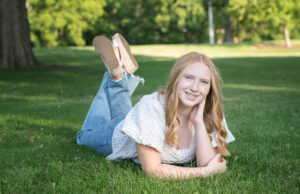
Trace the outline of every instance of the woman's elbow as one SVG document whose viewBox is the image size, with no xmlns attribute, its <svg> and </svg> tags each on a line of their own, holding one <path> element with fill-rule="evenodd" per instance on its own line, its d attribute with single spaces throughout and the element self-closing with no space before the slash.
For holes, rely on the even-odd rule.
<svg viewBox="0 0 300 194">
<path fill-rule="evenodd" d="M 159 178 L 166 178 L 163 175 L 162 171 L 160 170 L 161 168 L 160 166 L 162 165 L 155 165 L 157 166 L 152 166 L 142 167 L 143 172 L 148 176 Z"/>
<path fill-rule="evenodd" d="M 196 161 L 197 167 L 206 167 L 208 163 L 207 161 L 198 160 Z"/>
</svg>

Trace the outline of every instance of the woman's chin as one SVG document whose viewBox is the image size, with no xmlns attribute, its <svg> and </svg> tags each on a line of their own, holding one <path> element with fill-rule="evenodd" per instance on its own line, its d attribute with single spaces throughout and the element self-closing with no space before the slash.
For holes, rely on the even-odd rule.
<svg viewBox="0 0 300 194">
<path fill-rule="evenodd" d="M 186 105 L 184 106 L 188 107 L 192 108 L 200 103 L 199 100 L 193 100 L 195 101 L 187 100 L 181 104 Z"/>
</svg>

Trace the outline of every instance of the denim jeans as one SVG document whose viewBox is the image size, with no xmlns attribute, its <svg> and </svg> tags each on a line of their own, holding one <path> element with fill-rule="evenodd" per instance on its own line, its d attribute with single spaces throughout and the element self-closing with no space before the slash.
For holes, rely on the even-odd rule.
<svg viewBox="0 0 300 194">
<path fill-rule="evenodd" d="M 117 81 L 112 80 L 109 76 L 109 72 L 105 72 L 100 88 L 95 97 L 91 105 L 81 130 L 77 134 L 77 144 L 89 147 L 94 149 L 98 152 L 103 154 L 108 155 L 112 153 L 112 138 L 113 132 L 115 128 L 126 116 L 132 107 L 131 95 L 134 91 L 139 83 L 145 81 L 143 79 L 129 74 L 124 70 L 122 79 Z"/>
</svg>

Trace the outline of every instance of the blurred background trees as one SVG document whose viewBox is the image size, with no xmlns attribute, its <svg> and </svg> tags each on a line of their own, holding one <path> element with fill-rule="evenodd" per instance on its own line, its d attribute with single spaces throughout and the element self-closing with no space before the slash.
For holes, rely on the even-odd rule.
<svg viewBox="0 0 300 194">
<path fill-rule="evenodd" d="M 235 42 L 244 41 L 259 41 L 263 40 L 286 39 L 288 44 L 289 37 L 294 38 L 299 38 L 300 28 L 300 19 L 299 15 L 300 7 L 300 1 L 292 0 L 286 0 L 282 1 L 274 0 L 261 1 L 257 0 L 230 0 L 229 3 L 228 10 L 231 15 L 231 20 L 233 28 L 233 34 Z"/>
<path fill-rule="evenodd" d="M 27 0 L 28 18 L 30 23 L 31 35 L 31 40 L 34 46 L 50 47 L 74 45 L 75 46 L 81 46 L 90 44 L 94 36 L 99 34 L 110 36 L 117 32 L 121 33 L 133 44 L 177 43 L 193 43 L 208 42 L 208 19 L 207 8 L 208 0 L 94 0 Z M 230 42 L 255 41 L 281 39 L 293 39 L 300 38 L 300 24 L 299 20 L 300 4 L 298 0 L 286 0 L 282 1 L 274 0 L 212 0 L 214 18 L 215 34 L 215 40 L 217 43 Z"/>
<path fill-rule="evenodd" d="M 86 45 L 86 39 L 90 39 L 84 33 L 93 35 L 94 27 L 104 14 L 104 7 L 107 3 L 103 0 L 31 0 L 27 0 L 28 11 L 31 33 L 31 40 L 35 46 L 46 46 L 53 47 L 58 46 L 77 45 L 79 46 Z"/>
</svg>

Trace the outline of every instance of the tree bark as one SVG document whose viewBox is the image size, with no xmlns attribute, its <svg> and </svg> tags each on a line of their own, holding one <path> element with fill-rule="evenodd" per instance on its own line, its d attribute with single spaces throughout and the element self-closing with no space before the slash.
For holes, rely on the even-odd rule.
<svg viewBox="0 0 300 194">
<path fill-rule="evenodd" d="M 43 65 L 35 59 L 32 49 L 30 39 L 30 32 L 25 3 L 26 0 L 0 0 L 0 25 L 1 29 L 0 34 L 0 68 L 22 68 L 39 67 Z"/>
<path fill-rule="evenodd" d="M 283 21 L 284 29 L 284 33 L 286 45 L 287 48 L 290 48 L 291 47 L 291 43 L 290 39 L 287 25 L 287 21 L 285 20 Z"/>
<path fill-rule="evenodd" d="M 225 42 L 227 43 L 231 43 L 232 41 L 232 30 L 230 18 L 229 14 L 227 13 L 225 17 Z"/>
<path fill-rule="evenodd" d="M 208 11 L 209 27 L 209 32 L 210 44 L 213 45 L 214 43 L 214 30 L 213 17 L 212 2 L 212 0 L 208 0 Z"/>
</svg>

